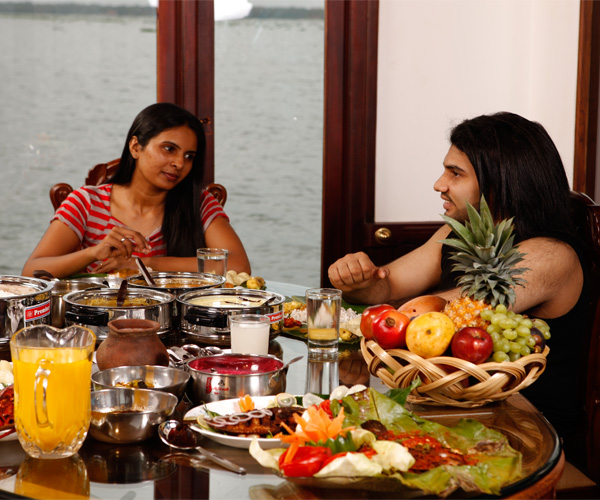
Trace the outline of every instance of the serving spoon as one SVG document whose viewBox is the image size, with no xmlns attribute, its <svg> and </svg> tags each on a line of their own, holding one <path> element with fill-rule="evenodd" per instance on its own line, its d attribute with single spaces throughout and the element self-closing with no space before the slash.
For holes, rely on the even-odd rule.
<svg viewBox="0 0 600 500">
<path fill-rule="evenodd" d="M 151 276 L 148 270 L 141 259 L 139 257 L 135 257 L 135 261 L 138 267 L 138 268 L 145 279 L 148 285 L 151 286 L 155 287 L 157 286 L 155 281 L 154 280 Z"/>
<path fill-rule="evenodd" d="M 172 448 L 185 451 L 197 451 L 207 458 L 227 469 L 238 474 L 246 474 L 246 469 L 217 454 L 198 445 L 198 441 L 201 437 L 191 428 L 189 424 L 180 422 L 176 420 L 167 420 L 159 425 L 158 430 L 160 439 L 166 444 Z M 170 431 L 176 430 L 176 437 Z"/>
<path fill-rule="evenodd" d="M 127 294 L 128 282 L 124 279 L 123 279 L 120 286 L 116 296 L 116 303 L 117 307 L 122 307 L 125 301 Z"/>
</svg>

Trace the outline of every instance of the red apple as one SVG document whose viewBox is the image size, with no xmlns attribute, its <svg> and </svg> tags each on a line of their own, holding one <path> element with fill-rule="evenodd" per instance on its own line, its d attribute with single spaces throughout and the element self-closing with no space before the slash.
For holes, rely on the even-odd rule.
<svg viewBox="0 0 600 500">
<path fill-rule="evenodd" d="M 454 336 L 451 343 L 452 356 L 478 364 L 484 362 L 490 357 L 493 351 L 493 341 L 490 334 L 484 329 L 476 327 L 466 327 L 459 330 Z"/>
<path fill-rule="evenodd" d="M 362 313 L 360 325 L 360 329 L 364 337 L 369 340 L 373 340 L 372 325 L 373 319 L 382 312 L 386 310 L 396 310 L 393 306 L 386 304 L 381 304 L 368 307 Z"/>
<path fill-rule="evenodd" d="M 393 309 L 383 311 L 372 320 L 372 332 L 375 340 L 383 349 L 406 348 L 406 332 L 410 319 L 405 314 Z"/>
</svg>

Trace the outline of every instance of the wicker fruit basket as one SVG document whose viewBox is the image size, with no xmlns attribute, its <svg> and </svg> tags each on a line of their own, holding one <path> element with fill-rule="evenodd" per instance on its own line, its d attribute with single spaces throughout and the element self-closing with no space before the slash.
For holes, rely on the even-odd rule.
<svg viewBox="0 0 600 500">
<path fill-rule="evenodd" d="M 446 405 L 465 408 L 473 408 L 504 399 L 532 384 L 544 372 L 549 351 L 547 345 L 542 353 L 532 353 L 513 362 L 488 362 L 477 365 L 461 359 L 449 356 L 442 356 L 425 359 L 407 350 L 401 349 L 385 350 L 374 341 L 362 338 L 361 343 L 362 353 L 371 374 L 379 377 L 389 388 L 407 388 L 418 376 L 422 382 L 408 397 L 409 403 L 435 405 Z M 470 378 L 470 382 L 466 387 L 464 382 Z"/>
</svg>

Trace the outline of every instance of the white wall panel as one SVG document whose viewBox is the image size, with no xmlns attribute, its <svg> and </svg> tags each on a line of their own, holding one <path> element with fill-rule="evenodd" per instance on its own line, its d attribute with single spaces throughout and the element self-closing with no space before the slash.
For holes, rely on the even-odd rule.
<svg viewBox="0 0 600 500">
<path fill-rule="evenodd" d="M 432 190 L 433 183 L 441 175 L 443 158 L 449 147 L 447 136 L 452 125 L 466 118 L 498 111 L 512 111 L 543 124 L 557 145 L 566 167 L 568 178 L 572 179 L 574 140 L 579 8 L 579 0 L 380 0 L 379 35 L 375 221 L 380 222 L 438 220 L 442 210 L 439 195 Z"/>
</svg>

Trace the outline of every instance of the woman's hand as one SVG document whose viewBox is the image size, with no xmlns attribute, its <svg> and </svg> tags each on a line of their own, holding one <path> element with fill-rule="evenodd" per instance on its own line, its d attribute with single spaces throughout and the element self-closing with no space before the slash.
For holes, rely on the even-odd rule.
<svg viewBox="0 0 600 500">
<path fill-rule="evenodd" d="M 97 260 L 105 261 L 107 259 L 122 259 L 126 260 L 131 258 L 133 252 L 146 253 L 150 252 L 150 245 L 141 233 L 119 226 L 115 226 L 110 232 L 99 244 L 94 247 L 94 254 Z M 104 272 L 107 268 L 107 261 L 102 266 Z"/>
</svg>

